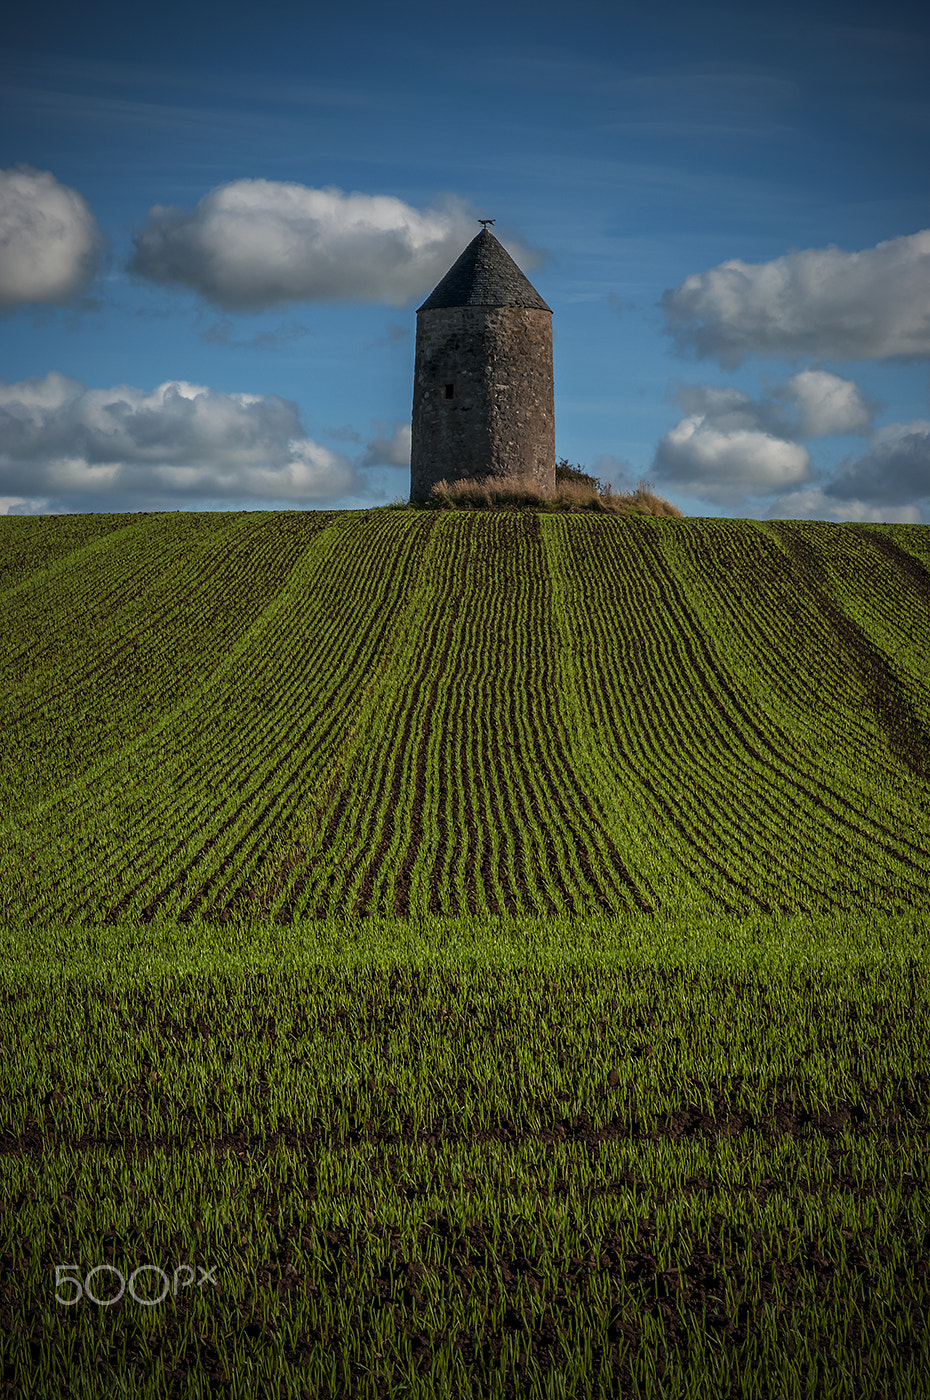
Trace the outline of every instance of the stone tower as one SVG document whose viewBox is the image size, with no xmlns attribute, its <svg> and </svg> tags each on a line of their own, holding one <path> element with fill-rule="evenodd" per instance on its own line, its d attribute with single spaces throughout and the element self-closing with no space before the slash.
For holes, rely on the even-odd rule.
<svg viewBox="0 0 930 1400">
<path fill-rule="evenodd" d="M 411 500 L 424 500 L 436 482 L 481 478 L 524 482 L 552 491 L 555 486 L 555 458 L 552 336 L 552 312 L 495 236 L 486 228 L 469 244 L 417 312 L 411 451 Z"/>
</svg>

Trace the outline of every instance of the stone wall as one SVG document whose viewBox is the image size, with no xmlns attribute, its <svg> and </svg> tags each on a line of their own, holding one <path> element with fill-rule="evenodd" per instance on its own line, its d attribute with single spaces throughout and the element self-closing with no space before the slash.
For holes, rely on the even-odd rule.
<svg viewBox="0 0 930 1400">
<path fill-rule="evenodd" d="M 414 382 L 411 467 L 411 500 L 423 500 L 436 482 L 491 477 L 530 482 L 550 491 L 555 488 L 555 455 L 551 312 L 529 307 L 465 306 L 422 310 L 418 313 Z"/>
</svg>

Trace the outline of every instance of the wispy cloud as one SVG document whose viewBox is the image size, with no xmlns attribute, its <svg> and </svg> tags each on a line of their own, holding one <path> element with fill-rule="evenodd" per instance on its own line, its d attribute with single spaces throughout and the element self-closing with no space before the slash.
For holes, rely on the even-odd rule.
<svg viewBox="0 0 930 1400">
<path fill-rule="evenodd" d="M 77 96 L 80 90 L 95 89 L 97 97 L 105 97 L 101 89 L 127 89 L 135 93 L 148 89 L 154 92 L 187 91 L 202 104 L 205 97 L 224 97 L 239 106 L 244 102 L 350 109 L 381 110 L 397 108 L 400 99 L 384 86 L 374 89 L 370 84 L 326 82 L 316 77 L 297 79 L 280 74 L 264 73 L 248 66 L 233 70 L 207 67 L 170 67 L 126 59 L 116 61 L 45 52 L 39 60 L 17 54 L 15 61 L 0 61 L 3 92 L 9 93 L 15 88 L 18 96 L 25 94 L 65 96 L 70 91 Z"/>
<path fill-rule="evenodd" d="M 290 117 L 234 107 L 202 106 L 159 100 L 147 101 L 142 99 L 13 84 L 3 86 L 2 105 L 16 111 L 17 115 L 49 120 L 57 126 L 78 124 L 107 129 L 132 127 L 168 134 L 194 134 L 227 141 L 238 132 L 253 138 L 258 132 L 267 139 L 292 131 L 293 123 Z"/>
<path fill-rule="evenodd" d="M 234 322 L 227 316 L 202 327 L 198 332 L 199 339 L 205 343 L 240 350 L 268 350 L 282 349 L 294 344 L 310 333 L 309 327 L 294 321 L 281 321 L 275 329 L 263 331 L 247 337 L 237 335 Z"/>
</svg>

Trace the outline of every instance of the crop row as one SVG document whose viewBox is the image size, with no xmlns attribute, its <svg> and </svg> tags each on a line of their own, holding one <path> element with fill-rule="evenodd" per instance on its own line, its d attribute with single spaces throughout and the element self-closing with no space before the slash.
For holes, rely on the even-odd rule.
<svg viewBox="0 0 930 1400">
<path fill-rule="evenodd" d="M 559 1395 L 925 1396 L 928 1370 L 927 1174 L 927 927 L 918 920 L 867 917 L 752 921 L 749 931 L 724 918 L 611 918 L 390 923 L 347 931 L 344 924 L 216 929 L 136 926 L 70 931 L 32 926 L 2 929 L 0 1131 L 6 1248 L 0 1288 L 7 1386 L 31 1394 L 100 1394 L 100 1376 L 113 1374 L 133 1396 L 215 1393 L 220 1366 L 242 1396 L 301 1393 L 358 1400 L 387 1393 Z M 188 1287 L 183 1273 L 213 1275 L 211 1289 Z"/>
<path fill-rule="evenodd" d="M 707 905 L 727 912 L 912 907 L 930 893 L 930 829 L 920 747 L 927 742 L 918 691 L 927 660 L 917 645 L 902 664 L 874 603 L 860 609 L 843 565 L 846 531 L 817 533 L 737 521 L 629 521 L 519 513 L 373 513 L 232 516 L 220 525 L 152 517 L 135 532 L 96 537 L 14 591 L 8 655 L 20 656 L 20 685 L 8 694 L 1 892 L 6 910 L 49 919 L 300 917 L 481 913 L 558 914 Z M 878 557 L 896 607 L 916 609 L 924 564 L 894 539 Z M 47 633 L 29 636 L 39 608 L 51 610 Z M 66 639 L 85 613 L 87 638 Z M 852 534 L 856 559 L 872 537 Z"/>
<path fill-rule="evenodd" d="M 9 688 L 4 703 L 4 744 L 33 762 L 20 789 L 8 792 L 7 805 L 34 804 L 86 772 L 88 753 L 109 757 L 170 712 L 181 692 L 194 693 L 281 589 L 301 553 L 329 517 L 293 517 L 294 528 L 274 528 L 273 517 L 237 516 L 224 527 L 167 529 L 165 539 L 150 530 L 144 540 L 116 541 L 90 561 L 80 555 L 32 598 L 20 590 L 18 609 L 10 609 L 6 643 L 9 670 L 20 670 L 20 686 Z M 17 643 L 21 654 L 14 664 L 8 654 Z"/>
<path fill-rule="evenodd" d="M 930 577 L 880 534 L 847 531 L 851 541 L 838 550 L 835 534 L 826 538 L 835 548 L 824 548 L 819 531 L 809 535 L 786 522 L 779 525 L 779 536 L 801 578 L 829 620 L 863 685 L 885 741 L 899 763 L 921 781 L 930 781 L 930 691 L 926 663 L 930 633 L 927 604 L 930 600 Z M 868 548 L 874 540 L 886 547 Z"/>
<path fill-rule="evenodd" d="M 33 588 L 37 576 L 57 567 L 64 560 L 87 548 L 94 541 L 113 533 L 138 529 L 141 520 L 148 517 L 111 514 L 78 514 L 61 516 L 0 516 L 0 593 L 7 605 L 11 593 L 22 585 Z"/>
<path fill-rule="evenodd" d="M 674 627 L 665 635 L 664 603 L 649 576 L 629 567 L 625 549 L 616 560 L 598 531 L 563 530 L 559 521 L 552 532 L 553 573 L 561 588 L 559 619 L 565 643 L 565 666 L 577 695 L 576 728 L 585 739 L 591 780 L 605 806 L 623 814 L 652 802 L 657 851 L 667 854 L 661 880 L 667 887 L 684 874 L 731 907 L 747 893 L 734 867 L 747 858 L 737 826 L 720 836 L 720 802 L 728 790 L 720 781 L 719 755 L 707 751 L 711 738 L 702 713 L 696 725 L 692 711 L 696 679 L 688 673 Z"/>
<path fill-rule="evenodd" d="M 791 749 L 794 761 L 821 769 L 825 759 L 845 767 L 850 751 L 863 752 L 885 781 L 896 766 L 885 762 L 885 746 L 859 679 L 815 597 L 801 587 L 789 557 L 769 534 L 729 528 L 732 522 L 723 522 L 693 541 L 679 535 L 674 541 L 673 564 L 705 631 L 764 708 L 778 744 Z M 871 792 L 860 805 L 871 808 Z"/>
<path fill-rule="evenodd" d="M 846 889 L 854 902 L 869 883 L 874 897 L 928 880 L 927 840 L 886 831 L 818 759 L 779 727 L 742 681 L 736 658 L 752 673 L 755 657 L 733 658 L 717 646 L 718 633 L 701 625 L 669 556 L 671 532 L 642 528 L 619 535 L 595 522 L 579 524 L 546 520 L 554 536 L 561 532 L 567 608 L 567 637 L 577 653 L 575 667 L 592 715 L 614 742 L 593 744 L 607 786 L 629 791 L 630 777 L 653 794 L 664 816 L 685 843 L 681 853 L 697 880 L 772 907 L 833 901 L 843 905 Z M 764 614 L 768 601 L 757 576 L 754 606 Z M 850 767 L 862 762 L 853 749 Z"/>
<path fill-rule="evenodd" d="M 890 749 L 870 700 L 869 686 L 857 666 L 853 637 L 838 634 L 835 608 L 822 589 L 761 526 L 747 531 L 739 522 L 719 521 L 699 532 L 669 532 L 665 538 L 669 561 L 702 630 L 763 724 L 780 761 L 820 788 L 820 797 L 834 816 L 852 817 L 882 846 L 890 840 L 898 851 L 910 844 L 900 819 L 911 776 Z"/>
<path fill-rule="evenodd" d="M 355 752 L 312 857 L 281 901 L 281 914 L 456 912 L 570 912 L 586 907 L 643 907 L 648 903 L 604 829 L 598 813 L 575 773 L 554 691 L 548 582 L 536 517 L 504 514 L 484 519 L 478 531 L 467 517 L 448 517 L 437 526 L 408 629 L 410 641 L 383 679 L 380 701 L 356 741 Z"/>
<path fill-rule="evenodd" d="M 347 582 L 326 553 L 325 578 L 315 580 L 311 566 L 309 586 L 286 588 L 204 687 L 183 699 L 155 730 L 116 755 L 112 771 L 97 772 L 94 783 L 65 794 L 55 813 L 36 813 L 38 826 L 54 815 L 63 823 L 78 816 L 76 835 L 57 863 L 62 915 L 77 895 L 80 908 L 96 909 L 118 891 L 115 907 L 133 909 L 153 893 L 162 900 L 171 889 L 178 893 L 197 879 L 197 867 L 221 861 L 238 825 L 256 821 L 254 807 L 275 806 L 274 780 L 269 794 L 269 773 L 285 776 L 285 787 L 302 773 L 300 742 L 313 732 L 319 714 L 338 726 L 346 712 L 346 694 L 324 692 L 318 695 L 314 682 L 326 684 L 328 673 L 319 645 L 321 639 L 345 659 L 344 640 L 327 635 L 326 616 L 339 602 L 331 595 Z M 369 559 L 355 560 L 350 549 L 343 563 L 348 571 L 358 562 L 375 588 L 382 580 Z M 347 621 L 365 621 L 365 596 L 355 598 L 362 616 Z M 100 802 L 100 789 L 109 790 L 108 801 Z M 365 540 L 369 552 L 377 541 Z"/>
</svg>

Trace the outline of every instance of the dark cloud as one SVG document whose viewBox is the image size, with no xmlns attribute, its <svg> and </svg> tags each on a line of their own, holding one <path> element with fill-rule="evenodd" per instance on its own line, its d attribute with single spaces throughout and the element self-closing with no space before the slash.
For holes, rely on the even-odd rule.
<svg viewBox="0 0 930 1400">
<path fill-rule="evenodd" d="M 846 459 L 824 489 L 828 496 L 898 506 L 930 501 L 930 422 L 919 420 L 914 422 L 890 424 L 876 432 L 867 451 L 859 456 Z"/>
</svg>

